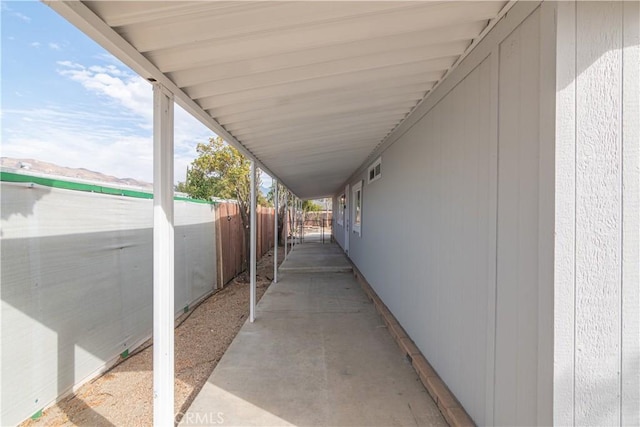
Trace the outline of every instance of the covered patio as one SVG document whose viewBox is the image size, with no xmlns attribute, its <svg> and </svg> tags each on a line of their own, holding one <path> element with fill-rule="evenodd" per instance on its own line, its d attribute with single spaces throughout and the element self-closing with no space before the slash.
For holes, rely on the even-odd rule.
<svg viewBox="0 0 640 427">
<path fill-rule="evenodd" d="M 252 199 L 255 208 L 255 173 L 260 168 L 301 200 L 332 196 L 335 208 L 334 235 L 378 311 L 396 318 L 385 322 L 397 341 L 409 343 L 433 366 L 432 382 L 454 392 L 461 417 L 482 425 L 618 424 L 637 425 L 640 421 L 640 308 L 639 139 L 640 6 L 635 2 L 447 1 L 443 2 L 159 2 L 46 1 L 51 7 L 154 85 L 154 425 L 173 425 L 173 412 L 173 109 L 174 101 L 252 160 Z M 315 254 L 309 266 L 293 262 L 307 250 L 303 244 L 295 250 L 258 308 L 252 291 L 250 319 L 184 420 L 197 415 L 224 412 L 225 422 L 247 424 L 417 424 L 442 422 L 418 381 L 348 272 L 320 271 L 343 256 Z M 255 259 L 250 261 L 255 286 Z"/>
<path fill-rule="evenodd" d="M 188 111 L 252 160 L 252 178 L 259 167 L 291 192 L 296 201 L 334 195 L 346 181 L 368 163 L 385 144 L 391 143 L 401 124 L 444 81 L 515 3 L 506 1 L 464 2 L 137 2 L 61 1 L 47 4 L 154 85 L 154 424 L 165 425 L 172 419 L 173 381 L 173 214 L 173 101 Z M 255 308 L 255 250 L 250 263 L 252 285 L 250 321 L 258 324 L 246 328 L 265 328 Z M 300 261 L 303 270 L 309 266 L 324 269 L 322 253 Z M 342 293 L 340 281 L 317 289 Z M 252 212 L 255 212 L 255 179 L 252 179 Z M 275 321 L 287 312 L 267 313 Z M 384 332 L 370 323 L 368 327 L 379 335 Z M 414 391 L 424 394 L 424 389 L 416 382 Z M 327 294 L 327 305 L 338 301 Z M 255 233 L 251 235 L 251 246 L 255 248 Z M 306 299 L 303 285 L 299 298 Z M 305 249 L 294 251 L 302 258 Z M 412 375 L 408 366 L 403 375 Z M 354 397 L 367 405 L 366 399 Z"/>
<path fill-rule="evenodd" d="M 384 426 L 399 425 L 442 426 L 447 424 L 419 379 L 409 360 L 393 340 L 384 322 L 355 278 L 345 257 L 335 244 L 305 243 L 296 246 L 281 266 L 279 281 L 270 287 L 258 304 L 256 310 L 257 322 L 245 324 L 186 413 L 179 424 L 184 426 L 201 425 L 260 426 L 293 425 L 315 426 L 340 425 Z"/>
</svg>

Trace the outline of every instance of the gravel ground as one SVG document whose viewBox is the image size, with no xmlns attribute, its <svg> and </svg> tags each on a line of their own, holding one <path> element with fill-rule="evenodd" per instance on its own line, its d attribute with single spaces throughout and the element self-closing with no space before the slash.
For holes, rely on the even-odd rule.
<svg viewBox="0 0 640 427">
<path fill-rule="evenodd" d="M 211 296 L 176 322 L 184 321 L 175 331 L 175 413 L 181 413 L 187 409 L 248 317 L 249 307 L 249 296 L 248 275 L 242 273 L 221 290 Z M 124 361 L 100 377 L 84 385 L 73 395 L 48 408 L 38 420 L 27 420 L 21 426 L 152 426 L 152 345 L 146 343 Z M 257 279 L 257 298 L 260 299 L 270 284 L 273 276 L 273 255 L 271 250 L 258 262 Z M 284 249 L 279 247 L 279 262 L 283 259 Z"/>
</svg>

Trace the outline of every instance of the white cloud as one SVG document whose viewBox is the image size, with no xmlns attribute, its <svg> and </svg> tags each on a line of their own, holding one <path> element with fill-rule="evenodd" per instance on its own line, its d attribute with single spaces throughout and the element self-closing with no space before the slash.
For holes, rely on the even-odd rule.
<svg viewBox="0 0 640 427">
<path fill-rule="evenodd" d="M 3 120 L 2 156 L 33 158 L 70 167 L 82 167 L 123 178 L 129 177 L 150 182 L 153 177 L 152 107 L 153 103 L 152 87 L 147 81 L 123 68 L 106 61 L 88 66 L 70 61 L 58 61 L 59 74 L 80 84 L 87 91 L 98 97 L 90 101 L 90 105 L 60 105 L 22 110 L 2 110 Z M 174 152 L 174 168 L 176 181 L 184 181 L 186 168 L 196 155 L 195 148 L 198 142 L 205 142 L 213 133 L 180 107 L 175 107 Z"/>
<path fill-rule="evenodd" d="M 36 41 L 31 43 L 30 42 L 30 46 L 35 48 L 39 48 L 41 45 L 41 43 Z"/>
<path fill-rule="evenodd" d="M 109 63 L 115 65 L 119 67 L 123 65 L 122 64 L 120 60 L 118 59 L 113 55 L 107 52 L 102 52 L 100 53 L 95 55 L 94 58 L 99 61 Z"/>
<path fill-rule="evenodd" d="M 131 112 L 152 122 L 152 94 L 150 84 L 141 77 L 125 73 L 113 65 L 103 66 L 96 65 L 87 67 L 81 64 L 61 60 L 58 65 L 62 66 L 58 73 L 79 83 L 86 89 L 93 93 L 106 98 L 127 109 Z"/>
<path fill-rule="evenodd" d="M 57 64 L 62 66 L 66 68 L 84 69 L 84 67 L 82 65 L 74 63 L 71 61 L 66 60 L 64 61 L 57 61 Z"/>
<path fill-rule="evenodd" d="M 114 128 L 99 125 L 100 120 L 105 120 L 104 116 L 98 112 L 94 113 L 81 110 L 48 108 L 44 109 L 3 111 L 4 118 L 10 116 L 18 126 L 3 130 L 2 156 L 32 158 L 70 167 L 82 167 L 121 177 L 131 177 L 144 180 L 149 180 L 152 165 L 150 155 L 151 139 L 143 136 L 129 135 Z M 27 122 L 21 127 L 19 121 Z"/>
<path fill-rule="evenodd" d="M 18 18 L 27 23 L 29 23 L 31 22 L 31 18 L 28 16 L 18 12 L 13 12 L 13 15 Z"/>
<path fill-rule="evenodd" d="M 50 49 L 55 50 L 61 50 L 61 46 L 58 43 L 50 42 L 49 41 L 48 45 Z"/>
<path fill-rule="evenodd" d="M 13 11 L 13 9 L 9 7 L 8 3 L 4 1 L 2 1 L 1 3 L 0 1 L 0 6 L 2 13 L 9 13 L 13 16 L 27 23 L 31 22 L 31 18 L 30 17 L 19 12 L 17 12 Z"/>
<path fill-rule="evenodd" d="M 114 65 L 101 66 L 97 65 L 93 65 L 93 66 L 88 67 L 88 70 L 95 73 L 106 73 L 115 76 L 126 76 L 127 73 L 126 73 L 119 69 Z"/>
</svg>

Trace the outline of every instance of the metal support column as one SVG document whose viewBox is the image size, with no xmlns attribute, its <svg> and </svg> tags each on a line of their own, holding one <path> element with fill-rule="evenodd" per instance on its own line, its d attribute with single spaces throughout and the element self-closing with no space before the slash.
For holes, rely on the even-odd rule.
<svg viewBox="0 0 640 427">
<path fill-rule="evenodd" d="M 278 259 L 278 183 L 275 179 L 273 180 L 274 184 L 274 259 L 274 276 L 273 282 L 277 284 Z"/>
<path fill-rule="evenodd" d="M 250 195 L 251 200 L 250 201 L 250 322 L 255 322 L 256 291 L 256 236 L 257 232 L 256 227 L 256 165 L 254 160 L 251 160 Z"/>
<path fill-rule="evenodd" d="M 155 83 L 153 87 L 153 166 L 154 170 L 153 227 L 153 396 L 153 426 L 174 426 L 174 217 L 173 202 L 174 170 L 174 148 L 173 144 L 174 132 L 174 105 L 173 96 L 161 84 Z"/>
</svg>

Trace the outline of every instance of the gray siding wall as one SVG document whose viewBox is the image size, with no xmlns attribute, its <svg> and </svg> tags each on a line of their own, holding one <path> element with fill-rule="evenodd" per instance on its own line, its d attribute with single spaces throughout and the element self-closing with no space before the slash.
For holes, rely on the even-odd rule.
<svg viewBox="0 0 640 427">
<path fill-rule="evenodd" d="M 338 211 L 340 208 L 340 197 L 341 193 L 334 197 L 332 202 L 333 210 L 333 230 L 334 238 L 339 246 L 344 249 L 344 221 L 342 225 L 338 221 L 338 215 L 339 215 Z"/>
<path fill-rule="evenodd" d="M 492 187 L 490 133 L 490 110 L 482 107 L 490 103 L 490 61 L 485 60 L 402 138 L 382 155 L 382 178 L 363 188 L 362 239 L 352 232 L 350 242 L 350 256 L 432 364 L 476 420 L 484 420 L 485 403 L 481 397 L 486 387 L 487 309 L 491 270 L 487 255 L 492 250 L 490 218 L 496 216 L 490 203 Z"/>
<path fill-rule="evenodd" d="M 640 425 L 640 159 L 640 6 L 639 2 L 609 3 L 576 2 L 559 4 L 558 9 L 558 54 L 556 164 L 556 240 L 554 422 L 560 425 Z"/>
<path fill-rule="evenodd" d="M 640 4 L 636 2 L 566 2 L 537 4 L 520 1 L 412 116 L 407 119 L 372 158 L 382 155 L 382 178 L 369 185 L 364 172 L 354 175 L 348 184 L 364 181 L 362 237 L 351 232 L 348 254 L 477 423 L 504 425 L 640 425 Z"/>
<path fill-rule="evenodd" d="M 465 61 L 458 70 L 431 97 L 436 99 L 382 154 L 382 178 L 369 184 L 366 180 L 366 171 L 350 180 L 349 185 L 364 179 L 362 236 L 350 233 L 349 255 L 475 421 L 479 424 L 547 424 L 551 421 L 550 404 L 538 401 L 539 392 L 551 401 L 551 381 L 538 381 L 552 376 L 550 365 L 539 367 L 539 329 L 540 314 L 553 315 L 549 300 L 539 301 L 540 247 L 552 241 L 552 232 L 539 232 L 540 212 L 548 208 L 539 195 L 553 193 L 553 188 L 540 171 L 552 173 L 540 152 L 548 149 L 540 141 L 541 109 L 553 108 L 553 97 L 545 107 L 539 102 L 549 93 L 549 87 L 541 87 L 542 28 L 553 23 L 552 16 L 533 3 L 518 4 Z"/>
</svg>

